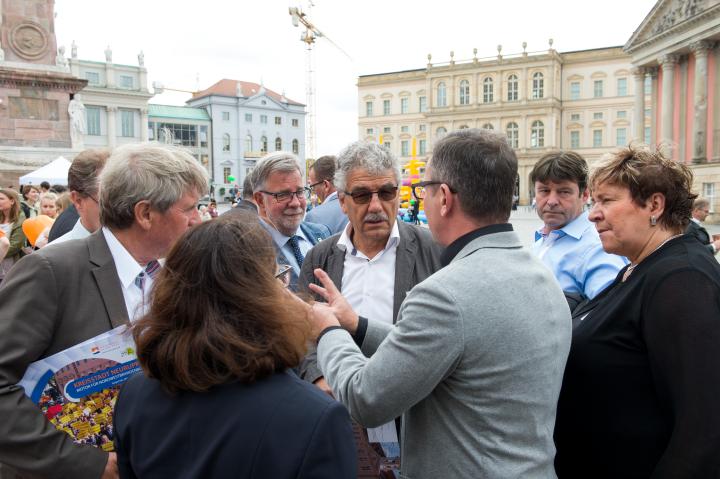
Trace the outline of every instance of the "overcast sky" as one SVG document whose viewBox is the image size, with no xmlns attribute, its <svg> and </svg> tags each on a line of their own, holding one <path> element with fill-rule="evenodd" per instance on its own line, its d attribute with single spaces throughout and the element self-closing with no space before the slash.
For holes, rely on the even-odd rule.
<svg viewBox="0 0 720 479">
<path fill-rule="evenodd" d="M 343 0 L 316 0 L 309 17 L 316 26 L 351 56 L 351 61 L 329 43 L 320 38 L 316 46 L 317 154 L 337 153 L 346 143 L 357 139 L 357 75 L 421 68 L 427 63 L 427 53 L 432 54 L 434 63 L 449 61 L 449 51 L 454 50 L 456 61 L 472 58 L 473 48 L 477 48 L 479 58 L 496 55 L 496 46 L 501 43 L 505 54 L 522 52 L 522 42 L 526 41 L 530 52 L 548 49 L 548 38 L 554 38 L 554 46 L 559 52 L 623 45 L 653 7 L 655 0 L 558 0 L 444 1 L 366 0 L 352 2 Z M 294 100 L 305 103 L 305 51 L 300 39 L 301 29 L 292 26 L 288 6 L 299 6 L 307 11 L 307 3 L 282 0 L 126 0 L 122 1 L 74 0 L 55 0 L 57 45 L 65 45 L 69 56 L 71 41 L 76 40 L 80 59 L 103 61 L 106 45 L 112 46 L 114 63 L 137 65 L 137 53 L 143 49 L 150 82 L 160 81 L 167 87 L 193 91 L 206 88 L 222 78 L 260 82 Z M 150 99 L 151 103 L 182 105 L 189 95 L 168 92 Z"/>
</svg>

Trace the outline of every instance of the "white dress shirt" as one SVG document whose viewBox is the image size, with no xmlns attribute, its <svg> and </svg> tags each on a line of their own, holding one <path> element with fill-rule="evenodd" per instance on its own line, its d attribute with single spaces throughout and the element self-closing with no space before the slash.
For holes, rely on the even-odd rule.
<svg viewBox="0 0 720 479">
<path fill-rule="evenodd" d="M 142 291 L 135 283 L 135 279 L 144 268 L 132 256 L 118 240 L 108 228 L 103 227 L 102 231 L 109 248 L 114 261 L 116 270 L 122 286 L 123 295 L 127 310 L 129 320 L 132 322 L 142 317 L 149 309 L 149 294 L 152 288 L 154 281 L 150 276 L 146 276 L 144 282 L 144 296 Z"/>
<path fill-rule="evenodd" d="M 338 241 L 338 245 L 345 248 L 345 258 L 341 292 L 358 315 L 374 320 L 378 320 L 392 324 L 393 320 L 394 288 L 396 255 L 399 238 L 399 231 L 397 221 L 393 227 L 385 248 L 371 259 L 356 249 L 351 240 L 349 235 L 352 225 L 347 225 Z"/>
<path fill-rule="evenodd" d="M 300 266 L 298 264 L 292 249 L 288 243 L 290 236 L 287 236 L 281 233 L 270 224 L 261 218 L 261 221 L 269 232 L 274 242 L 278 248 L 284 255 L 288 263 L 292 267 L 297 277 L 300 273 Z M 298 244 L 303 257 L 307 255 L 308 251 L 312 248 L 313 244 L 307 238 L 300 227 L 298 227 L 294 235 L 298 236 Z"/>
<path fill-rule="evenodd" d="M 88 236 L 92 233 L 86 229 L 82 224 L 79 218 L 76 223 L 72 229 L 63 235 L 57 238 L 48 244 L 59 244 L 70 240 L 77 239 L 81 239 Z"/>
</svg>

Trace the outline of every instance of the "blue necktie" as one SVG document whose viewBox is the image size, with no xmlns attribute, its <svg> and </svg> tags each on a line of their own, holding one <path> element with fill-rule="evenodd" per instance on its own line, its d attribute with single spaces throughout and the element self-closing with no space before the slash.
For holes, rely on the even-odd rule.
<svg viewBox="0 0 720 479">
<path fill-rule="evenodd" d="M 298 264 L 298 268 L 301 268 L 303 263 L 304 257 L 300 249 L 298 241 L 299 236 L 295 235 L 288 240 L 287 244 L 289 244 L 292 250 L 296 260 Z"/>
<path fill-rule="evenodd" d="M 144 294 L 144 287 L 146 275 L 153 279 L 159 271 L 160 265 L 157 260 L 153 260 L 148 262 L 144 270 L 141 271 L 135 279 L 135 284 Z"/>
</svg>

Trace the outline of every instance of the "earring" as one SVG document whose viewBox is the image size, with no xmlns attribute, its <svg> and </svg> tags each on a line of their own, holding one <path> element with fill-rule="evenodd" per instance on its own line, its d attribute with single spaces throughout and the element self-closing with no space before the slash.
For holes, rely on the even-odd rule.
<svg viewBox="0 0 720 479">
<path fill-rule="evenodd" d="M 657 220 L 655 216 L 651 216 L 650 218 L 650 222 L 651 226 L 656 226 L 657 224 Z"/>
</svg>

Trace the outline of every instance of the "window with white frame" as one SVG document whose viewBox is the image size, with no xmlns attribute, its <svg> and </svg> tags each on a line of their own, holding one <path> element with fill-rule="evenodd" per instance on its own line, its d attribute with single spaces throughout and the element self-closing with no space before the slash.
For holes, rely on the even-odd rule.
<svg viewBox="0 0 720 479">
<path fill-rule="evenodd" d="M 226 133 L 226 134 L 223 135 L 222 140 L 222 151 L 225 152 L 230 152 L 230 135 Z"/>
<path fill-rule="evenodd" d="M 400 99 L 400 109 L 401 114 L 407 114 L 409 110 L 409 99 L 408 97 L 404 97 Z"/>
<path fill-rule="evenodd" d="M 627 117 L 627 111 L 625 110 L 618 110 L 617 113 L 617 119 L 626 119 Z"/>
<path fill-rule="evenodd" d="M 447 130 L 446 128 L 441 126 L 436 129 L 436 135 L 437 139 L 441 139 L 443 137 L 447 134 Z"/>
<path fill-rule="evenodd" d="M 409 131 L 409 126 L 405 125 L 402 125 L 401 128 L 401 133 L 408 133 Z"/>
<path fill-rule="evenodd" d="M 247 122 L 251 123 L 252 121 L 252 114 L 250 113 L 245 113 L 244 118 L 245 116 L 245 122 Z"/>
<path fill-rule="evenodd" d="M 297 139 L 293 139 L 292 142 L 292 150 L 293 154 L 299 154 L 299 142 Z"/>
<path fill-rule="evenodd" d="M 509 143 L 511 147 L 517 149 L 519 146 L 519 130 L 517 122 L 509 122 L 506 127 L 506 135 L 508 139 L 508 143 Z"/>
<path fill-rule="evenodd" d="M 424 124 L 420 124 L 418 127 L 418 131 L 421 132 L 426 132 L 426 125 Z"/>
<path fill-rule="evenodd" d="M 570 132 L 570 146 L 572 149 L 576 149 L 580 148 L 580 131 L 574 130 Z"/>
<path fill-rule="evenodd" d="M 390 100 L 388 99 L 384 100 L 383 101 L 383 115 L 390 115 L 391 113 L 391 107 Z"/>
<path fill-rule="evenodd" d="M 135 116 L 133 110 L 120 109 L 121 121 L 121 137 L 134 137 L 134 124 Z"/>
<path fill-rule="evenodd" d="M 493 130 L 494 128 L 492 124 L 490 123 L 486 123 L 482 125 L 482 129 Z"/>
<path fill-rule="evenodd" d="M 260 115 L 260 123 L 263 124 L 267 124 L 267 115 Z"/>
<path fill-rule="evenodd" d="M 277 125 L 281 125 L 282 123 L 282 117 L 277 116 L 275 117 L 274 118 L 274 124 Z"/>
<path fill-rule="evenodd" d="M 229 177 L 232 176 L 230 167 L 223 167 L 223 180 L 225 184 L 230 184 Z"/>
<path fill-rule="evenodd" d="M 598 129 L 594 130 L 593 131 L 593 147 L 602 147 L 603 141 L 603 134 L 602 130 Z"/>
<path fill-rule="evenodd" d="M 427 98 L 424 96 L 420 96 L 418 100 L 419 112 L 426 112 L 427 108 Z"/>
<path fill-rule="evenodd" d="M 603 80 L 595 80 L 594 83 L 593 96 L 596 98 L 603 97 Z"/>
<path fill-rule="evenodd" d="M 297 119 L 292 119 L 291 122 L 292 127 L 299 127 L 299 120 Z"/>
<path fill-rule="evenodd" d="M 268 150 L 268 141 L 266 136 L 262 136 L 260 140 L 260 151 L 264 153 L 266 153 Z"/>
<path fill-rule="evenodd" d="M 573 121 L 580 121 L 580 114 L 578 113 L 572 113 L 570 117 L 570 120 Z"/>
<path fill-rule="evenodd" d="M 646 95 L 651 93 L 652 87 L 652 80 L 651 76 L 646 76 L 644 80 L 643 88 L 644 92 Z"/>
<path fill-rule="evenodd" d="M 420 139 L 418 142 L 418 154 L 421 155 L 425 155 L 426 153 L 426 146 L 427 144 L 425 139 Z"/>
<path fill-rule="evenodd" d="M 573 100 L 578 100 L 580 99 L 581 91 L 581 83 L 578 81 L 574 81 L 570 83 L 570 99 Z"/>
<path fill-rule="evenodd" d="M 391 127 L 384 127 L 383 129 L 383 133 L 386 134 L 392 133 L 391 132 Z"/>
<path fill-rule="evenodd" d="M 593 119 L 596 120 L 602 120 L 603 118 L 603 113 L 601 112 L 594 112 L 593 115 Z"/>
<path fill-rule="evenodd" d="M 383 147 L 387 149 L 389 151 L 391 151 L 392 146 L 390 141 L 384 141 L 383 143 Z"/>
<path fill-rule="evenodd" d="M 87 79 L 89 85 L 99 85 L 100 83 L 100 75 L 98 72 L 86 71 L 85 74 L 85 79 Z"/>
<path fill-rule="evenodd" d="M 373 102 L 371 101 L 366 101 L 366 105 L 365 103 L 366 109 L 366 116 L 369 117 L 373 116 Z"/>
<path fill-rule="evenodd" d="M 88 135 L 92 135 L 94 136 L 101 135 L 101 113 L 102 109 L 100 107 L 92 106 L 86 106 L 85 112 L 86 116 L 86 122 L 87 126 L 86 130 Z"/>
<path fill-rule="evenodd" d="M 644 143 L 649 144 L 650 144 L 651 140 L 651 127 L 645 127 L 644 130 Z"/>
<path fill-rule="evenodd" d="M 410 152 L 409 151 L 409 141 L 407 140 L 402 140 L 401 143 L 401 156 L 405 157 L 409 156 Z"/>
<path fill-rule="evenodd" d="M 651 110 L 650 108 L 646 108 L 645 110 L 644 108 L 644 117 L 646 118 L 650 118 L 651 116 Z"/>
<path fill-rule="evenodd" d="M 275 151 L 283 150 L 282 149 L 282 140 L 280 137 L 276 137 L 275 142 Z"/>
<path fill-rule="evenodd" d="M 616 131 L 616 146 L 626 146 L 627 140 L 627 132 L 626 128 L 617 128 Z"/>
<path fill-rule="evenodd" d="M 483 103 L 492 103 L 494 100 L 494 90 L 493 79 L 490 77 L 486 77 L 483 81 Z"/>
<path fill-rule="evenodd" d="M 374 133 L 374 129 L 372 128 L 366 128 L 366 135 L 373 135 Z"/>
<path fill-rule="evenodd" d="M 132 76 L 126 75 L 120 75 L 119 79 L 120 87 L 124 89 L 133 89 L 134 85 L 134 80 Z"/>
<path fill-rule="evenodd" d="M 245 139 L 245 151 L 247 152 L 252 151 L 252 136 L 248 134 Z"/>
<path fill-rule="evenodd" d="M 230 113 L 227 111 L 223 111 L 222 114 L 222 120 L 225 121 L 229 121 L 230 119 Z"/>
<path fill-rule="evenodd" d="M 618 78 L 617 81 L 617 96 L 627 96 L 627 78 Z"/>
<path fill-rule="evenodd" d="M 544 126 L 543 121 L 537 120 L 531 124 L 531 128 L 530 145 L 533 148 L 537 148 L 544 147 Z"/>
<path fill-rule="evenodd" d="M 702 196 L 708 199 L 710 204 L 709 211 L 714 214 L 715 196 L 715 183 L 702 183 Z"/>
<path fill-rule="evenodd" d="M 532 79 L 532 99 L 540 99 L 544 97 L 544 75 L 540 72 L 534 72 Z"/>
<path fill-rule="evenodd" d="M 461 80 L 459 86 L 459 97 L 460 105 L 470 105 L 470 86 L 469 81 L 465 80 Z"/>
<path fill-rule="evenodd" d="M 519 96 L 518 89 L 518 75 L 512 74 L 508 77 L 507 84 L 507 101 L 514 101 L 518 100 Z"/>
<path fill-rule="evenodd" d="M 447 106 L 447 97 L 446 86 L 444 82 L 440 82 L 437 86 L 437 90 L 436 103 L 438 107 L 443 107 Z"/>
</svg>

